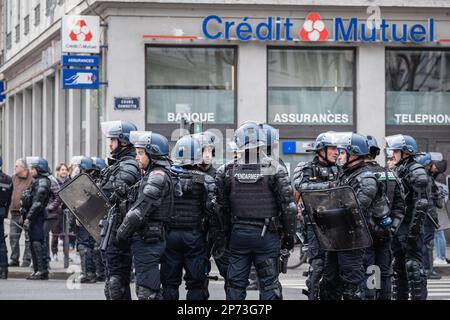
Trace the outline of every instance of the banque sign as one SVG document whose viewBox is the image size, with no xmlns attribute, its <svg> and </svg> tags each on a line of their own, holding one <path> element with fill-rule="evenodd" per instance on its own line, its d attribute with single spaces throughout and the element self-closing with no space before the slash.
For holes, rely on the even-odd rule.
<svg viewBox="0 0 450 320">
<path fill-rule="evenodd" d="M 208 15 L 202 22 L 202 32 L 207 39 L 215 40 L 264 41 L 299 41 L 313 42 L 324 41 L 347 42 L 379 42 L 400 43 L 405 42 L 422 43 L 435 41 L 435 22 L 432 17 L 425 23 L 410 22 L 406 23 L 395 23 L 382 18 L 376 28 L 368 25 L 366 20 L 354 17 L 347 19 L 335 16 L 332 23 L 333 31 L 328 29 L 318 13 L 309 13 L 300 29 L 294 27 L 293 19 L 286 17 L 268 17 L 260 21 L 252 21 L 247 17 L 236 19 L 225 18 L 215 15 Z"/>
</svg>

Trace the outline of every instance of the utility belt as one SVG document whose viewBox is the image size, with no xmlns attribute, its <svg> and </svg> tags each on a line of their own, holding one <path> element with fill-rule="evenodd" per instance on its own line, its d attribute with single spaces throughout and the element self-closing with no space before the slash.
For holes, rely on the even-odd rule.
<svg viewBox="0 0 450 320">
<path fill-rule="evenodd" d="M 146 220 L 146 221 L 142 227 L 137 231 L 138 235 L 142 238 L 145 243 L 157 243 L 161 241 L 164 241 L 166 237 L 166 227 L 164 222 L 151 220 Z"/>
<path fill-rule="evenodd" d="M 274 232 L 278 232 L 279 230 L 280 224 L 279 219 L 280 218 L 276 217 L 257 219 L 242 218 L 234 216 L 233 216 L 231 220 L 231 224 L 234 225 L 238 225 L 247 227 L 250 229 L 262 229 L 262 233 L 261 236 L 263 237 L 266 231 Z"/>
</svg>

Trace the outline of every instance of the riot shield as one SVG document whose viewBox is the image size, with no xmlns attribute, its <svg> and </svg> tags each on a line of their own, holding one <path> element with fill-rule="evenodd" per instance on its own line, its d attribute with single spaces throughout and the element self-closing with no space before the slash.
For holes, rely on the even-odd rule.
<svg viewBox="0 0 450 320">
<path fill-rule="evenodd" d="M 70 211 L 80 222 L 97 242 L 101 240 L 99 223 L 108 213 L 110 206 L 107 198 L 97 186 L 88 174 L 80 174 L 61 189 L 58 194 L 61 199 Z"/>
<path fill-rule="evenodd" d="M 301 192 L 301 196 L 306 212 L 311 220 L 314 231 L 321 246 L 324 250 L 331 251 L 339 251 L 365 248 L 372 245 L 372 240 L 364 218 L 362 214 L 354 192 L 352 188 L 348 186 L 319 190 L 306 190 Z"/>
</svg>

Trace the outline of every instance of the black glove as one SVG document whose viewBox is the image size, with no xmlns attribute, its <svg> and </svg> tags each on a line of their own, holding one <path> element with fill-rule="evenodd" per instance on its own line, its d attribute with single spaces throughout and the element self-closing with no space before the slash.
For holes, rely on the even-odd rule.
<svg viewBox="0 0 450 320">
<path fill-rule="evenodd" d="M 216 235 L 214 242 L 211 249 L 211 255 L 216 259 L 217 259 L 221 258 L 224 253 L 226 249 L 227 243 L 224 233 L 220 232 L 219 231 Z"/>
<path fill-rule="evenodd" d="M 142 216 L 141 217 L 141 212 L 137 209 L 133 209 L 135 210 L 131 210 L 126 214 L 125 218 L 122 223 L 117 230 L 116 239 L 117 242 L 120 242 L 129 239 L 132 235 L 142 224 L 144 220 Z"/>
<path fill-rule="evenodd" d="M 281 249 L 293 250 L 292 249 L 294 248 L 295 240 L 293 236 L 287 237 L 286 235 L 283 239 Z"/>
</svg>

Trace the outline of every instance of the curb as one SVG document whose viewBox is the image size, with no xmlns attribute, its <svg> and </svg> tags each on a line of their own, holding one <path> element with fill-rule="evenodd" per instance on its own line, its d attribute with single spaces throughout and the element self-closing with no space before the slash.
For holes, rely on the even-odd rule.
<svg viewBox="0 0 450 320">
<path fill-rule="evenodd" d="M 49 279 L 54 280 L 66 280 L 74 273 L 69 273 L 64 270 L 65 271 L 58 271 L 50 272 L 49 275 Z M 26 279 L 31 273 L 31 271 L 25 271 L 9 270 L 8 273 L 8 278 L 15 279 Z"/>
<path fill-rule="evenodd" d="M 439 274 L 443 276 L 450 276 L 450 265 L 436 265 L 438 266 L 433 266 L 433 269 Z"/>
</svg>

